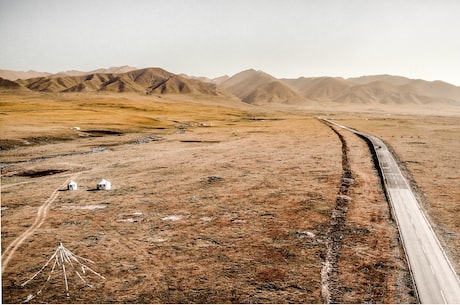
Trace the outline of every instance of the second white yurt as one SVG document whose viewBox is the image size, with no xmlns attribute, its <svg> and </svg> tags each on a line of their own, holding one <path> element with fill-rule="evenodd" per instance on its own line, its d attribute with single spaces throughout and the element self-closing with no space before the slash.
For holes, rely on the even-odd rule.
<svg viewBox="0 0 460 305">
<path fill-rule="evenodd" d="M 102 180 L 98 182 L 97 187 L 98 190 L 110 190 L 111 188 L 111 182 L 107 181 L 109 180 L 103 179 Z"/>
</svg>

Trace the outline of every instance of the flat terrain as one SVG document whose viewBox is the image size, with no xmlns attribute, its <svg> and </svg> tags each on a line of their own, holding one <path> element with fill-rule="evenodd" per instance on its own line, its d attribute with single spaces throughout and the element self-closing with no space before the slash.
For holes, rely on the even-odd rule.
<svg viewBox="0 0 460 305">
<path fill-rule="evenodd" d="M 124 94 L 29 94 L 17 96 L 2 94 L 0 111 L 2 178 L 2 254 L 11 254 L 9 260 L 2 256 L 2 279 L 3 303 L 20 303 L 33 293 L 35 302 L 64 303 L 290 303 L 322 303 L 325 299 L 325 286 L 333 301 L 361 303 L 367 302 L 394 303 L 415 301 L 408 271 L 396 229 L 365 143 L 351 134 L 343 134 L 342 141 L 334 131 L 314 118 L 316 112 L 270 111 L 226 98 L 185 95 L 144 96 Z M 458 248 L 459 225 L 455 218 L 459 194 L 444 187 L 443 203 L 435 207 L 432 195 L 440 191 L 427 182 L 429 170 L 418 173 L 410 166 L 448 168 L 444 154 L 456 155 L 454 148 L 430 137 L 409 141 L 425 142 L 429 148 L 444 145 L 433 157 L 413 155 L 420 152 L 421 144 L 410 145 L 401 140 L 424 135 L 422 131 L 439 133 L 445 142 L 454 141 L 458 132 L 458 118 L 383 117 L 376 113 L 372 118 L 338 113 L 343 123 L 381 137 L 391 144 L 423 192 L 428 212 L 435 222 L 451 252 Z M 46 270 L 25 286 L 20 286 L 43 266 L 57 247 L 60 240 L 71 252 L 96 262 L 88 265 L 107 279 L 86 275 L 93 288 L 86 287 L 75 274 L 68 274 L 70 296 L 66 296 L 63 276 L 56 273 L 46 282 L 50 270 Z M 343 142 L 348 150 L 347 159 L 354 181 L 349 190 L 344 225 L 340 227 L 341 238 L 330 278 L 322 276 L 329 242 L 333 242 L 334 216 L 344 195 L 339 195 L 343 173 Z M 455 172 L 451 175 L 439 175 L 437 184 L 451 186 L 459 179 Z M 114 189 L 109 191 L 93 191 L 101 177 L 110 180 Z M 78 191 L 65 191 L 65 184 L 72 177 L 79 185 Z M 387 118 L 397 120 L 413 128 L 401 129 L 386 123 Z M 42 221 L 36 223 L 37 213 L 47 208 Z M 25 232 L 30 232 L 21 243 L 18 239 Z"/>
</svg>

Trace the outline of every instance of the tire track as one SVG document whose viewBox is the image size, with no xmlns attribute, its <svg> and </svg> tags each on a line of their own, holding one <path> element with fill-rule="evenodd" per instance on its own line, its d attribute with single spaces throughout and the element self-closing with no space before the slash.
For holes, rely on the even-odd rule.
<svg viewBox="0 0 460 305">
<path fill-rule="evenodd" d="M 62 184 L 54 190 L 50 197 L 38 209 L 36 218 L 33 224 L 28 229 L 12 242 L 8 246 L 5 250 L 2 255 L 2 275 L 8 264 L 13 257 L 15 252 L 25 240 L 33 234 L 44 222 L 49 208 L 51 204 L 55 201 L 58 196 L 60 190 L 68 184 L 71 180 L 75 179 L 81 173 L 77 173 L 77 174 L 69 178 Z"/>
</svg>

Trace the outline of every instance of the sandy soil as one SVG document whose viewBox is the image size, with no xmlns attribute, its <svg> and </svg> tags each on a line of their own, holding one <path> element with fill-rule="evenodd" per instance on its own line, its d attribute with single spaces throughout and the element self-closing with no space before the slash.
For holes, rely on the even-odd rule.
<svg viewBox="0 0 460 305">
<path fill-rule="evenodd" d="M 48 208 L 45 220 L 16 250 L 7 265 L 2 263 L 3 303 L 20 303 L 33 293 L 35 302 L 68 303 L 317 303 L 324 301 L 321 292 L 321 269 L 324 262 L 327 236 L 331 226 L 331 214 L 336 204 L 342 178 L 342 145 L 335 132 L 314 118 L 315 113 L 294 114 L 276 111 L 265 111 L 229 100 L 194 97 L 147 97 L 69 94 L 56 96 L 38 95 L 2 98 L 2 147 L 1 156 L 4 167 L 2 173 L 2 251 L 31 227 L 36 219 L 39 207 L 46 203 L 57 187 L 61 189 Z M 341 292 L 339 302 L 412 302 L 410 283 L 393 222 L 365 146 L 358 138 L 344 134 L 349 147 L 350 165 L 357 181 L 352 186 L 341 251 L 337 265 L 338 282 L 330 286 Z M 46 283 L 46 272 L 25 286 L 20 285 L 40 269 L 57 247 L 59 241 L 72 252 L 96 262 L 91 267 L 105 277 L 106 281 L 87 275 L 94 288 L 87 287 L 73 274 L 69 274 L 70 296 L 66 297 L 62 275 L 56 274 Z M 62 183 L 78 173 L 79 191 L 66 191 Z M 110 179 L 113 189 L 109 191 L 95 191 L 96 182 L 102 178 Z"/>
</svg>

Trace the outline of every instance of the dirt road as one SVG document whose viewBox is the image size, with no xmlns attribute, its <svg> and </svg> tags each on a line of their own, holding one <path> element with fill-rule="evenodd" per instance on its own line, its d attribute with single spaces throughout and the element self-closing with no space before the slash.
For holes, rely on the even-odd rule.
<svg viewBox="0 0 460 305">
<path fill-rule="evenodd" d="M 15 252 L 24 241 L 30 236 L 42 225 L 45 220 L 48 210 L 51 204 L 55 201 L 58 196 L 60 190 L 66 186 L 69 182 L 69 181 L 74 179 L 80 174 L 78 173 L 67 179 L 64 183 L 54 190 L 50 197 L 38 208 L 37 215 L 35 220 L 31 227 L 30 227 L 22 234 L 11 243 L 5 250 L 2 255 L 2 275 L 8 264 L 13 257 Z"/>
</svg>

